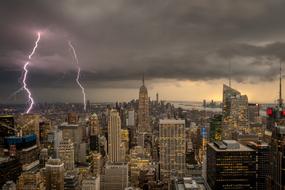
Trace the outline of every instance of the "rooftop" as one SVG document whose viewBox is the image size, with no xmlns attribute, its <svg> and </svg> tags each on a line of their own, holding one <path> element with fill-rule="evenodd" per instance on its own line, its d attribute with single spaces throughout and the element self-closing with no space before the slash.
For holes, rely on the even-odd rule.
<svg viewBox="0 0 285 190">
<path fill-rule="evenodd" d="M 77 127 L 80 125 L 76 124 L 71 124 L 67 122 L 64 122 L 59 126 L 60 128 L 65 127 Z"/>
<path fill-rule="evenodd" d="M 159 124 L 185 124 L 185 120 L 177 119 L 179 120 L 173 119 L 160 119 L 159 122 Z"/>
<path fill-rule="evenodd" d="M 197 190 L 206 189 L 204 185 L 202 184 L 198 184 L 196 180 L 195 180 L 191 177 L 185 177 L 181 179 L 176 179 L 175 188 L 177 190 Z"/>
<path fill-rule="evenodd" d="M 219 152 L 223 152 L 234 151 L 232 152 L 241 151 L 254 151 L 254 150 L 246 146 L 241 144 L 235 140 L 224 140 L 222 141 L 217 141 L 213 143 L 209 143 L 207 144 L 215 150 L 215 151 Z"/>
<path fill-rule="evenodd" d="M 268 143 L 267 143 L 263 141 L 256 141 L 258 142 L 251 141 L 250 143 L 249 141 L 249 146 L 252 145 L 255 147 L 268 147 L 269 146 Z"/>
</svg>

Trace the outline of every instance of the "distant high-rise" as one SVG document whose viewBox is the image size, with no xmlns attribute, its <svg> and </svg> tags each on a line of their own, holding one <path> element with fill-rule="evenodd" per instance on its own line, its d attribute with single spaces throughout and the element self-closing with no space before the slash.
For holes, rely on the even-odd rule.
<svg viewBox="0 0 285 190">
<path fill-rule="evenodd" d="M 53 190 L 64 190 L 64 163 L 59 160 L 61 159 L 49 159 L 47 163 L 46 164 L 45 176 L 46 184 L 46 189 Z"/>
<path fill-rule="evenodd" d="M 211 138 L 209 138 L 211 142 L 216 141 L 218 141 L 222 140 L 222 116 L 221 114 L 217 114 L 213 116 L 210 121 L 210 132 L 209 137 Z"/>
<path fill-rule="evenodd" d="M 256 189 L 256 163 L 255 150 L 241 144 L 234 140 L 225 140 L 223 141 L 217 141 L 213 143 L 208 143 L 207 152 L 207 181 L 211 189 L 217 189 L 221 190 L 230 189 L 240 190 L 249 189 Z"/>
<path fill-rule="evenodd" d="M 78 162 L 79 160 L 80 144 L 82 143 L 84 131 L 85 131 L 85 127 L 82 126 L 78 124 L 74 124 L 66 123 L 67 122 L 63 123 L 59 126 L 58 125 L 58 129 L 62 131 L 62 139 L 70 139 L 73 144 L 74 148 L 75 156 L 75 161 Z"/>
<path fill-rule="evenodd" d="M 41 150 L 39 156 L 39 160 L 40 164 L 39 162 L 40 168 L 41 168 L 45 167 L 45 163 L 46 163 L 49 157 L 48 153 L 48 149 L 44 148 L 42 149 Z"/>
<path fill-rule="evenodd" d="M 70 139 L 65 139 L 60 143 L 59 148 L 59 157 L 64 164 L 65 171 L 66 170 L 72 170 L 74 169 L 75 161 L 74 150 L 74 146 Z"/>
<path fill-rule="evenodd" d="M 151 131 L 150 126 L 149 107 L 149 100 L 147 88 L 146 88 L 144 80 L 144 75 L 143 78 L 143 83 L 141 87 L 140 86 L 139 97 L 138 114 L 138 131 L 141 132 L 149 132 Z"/>
<path fill-rule="evenodd" d="M 101 171 L 103 163 L 102 155 L 100 153 L 96 152 L 91 152 L 90 156 L 89 157 L 91 161 L 91 172 L 96 176 L 102 173 L 101 172 Z"/>
<path fill-rule="evenodd" d="M 271 149 L 270 160 L 270 169 L 269 184 L 268 184 L 270 189 L 275 190 L 284 190 L 285 188 L 285 126 L 275 126 L 277 127 L 273 128 L 271 141 L 270 144 Z"/>
<path fill-rule="evenodd" d="M 134 127 L 135 125 L 135 111 L 132 109 L 127 111 L 128 115 L 126 123 L 127 127 Z"/>
<path fill-rule="evenodd" d="M 275 130 L 276 124 L 279 125 L 279 124 L 283 125 L 285 122 L 285 109 L 283 104 L 282 93 L 282 66 L 280 61 L 280 65 L 279 82 L 279 97 L 277 101 L 279 103 L 274 107 L 268 107 L 266 113 L 267 111 L 267 117 L 268 115 L 267 122 L 267 130 L 271 132 Z"/>
<path fill-rule="evenodd" d="M 90 150 L 99 152 L 100 150 L 100 145 L 99 141 L 100 129 L 99 120 L 97 114 L 93 114 L 89 119 L 90 135 Z"/>
<path fill-rule="evenodd" d="M 77 124 L 79 119 L 78 115 L 76 113 L 72 112 L 70 113 L 68 113 L 67 120 L 68 124 Z"/>
<path fill-rule="evenodd" d="M 117 162 L 121 161 L 121 157 L 120 153 L 121 151 L 120 147 L 121 143 L 121 120 L 119 114 L 116 110 L 111 110 L 110 113 L 108 124 L 108 151 L 109 161 L 112 162 Z"/>
<path fill-rule="evenodd" d="M 232 133 L 234 129 L 241 129 L 241 130 L 246 128 L 249 126 L 248 113 L 248 99 L 246 95 L 241 95 L 241 93 L 234 89 L 226 85 L 223 85 L 223 108 L 222 112 L 223 116 L 222 120 L 223 124 L 223 136 L 226 140 L 231 138 L 231 133 Z"/>
<path fill-rule="evenodd" d="M 174 120 L 166 119 L 159 121 L 159 135 L 160 157 L 160 170 L 161 178 L 166 181 L 170 180 L 170 177 L 172 173 L 177 176 L 182 177 L 184 173 L 185 167 L 185 154 L 186 150 L 185 133 L 185 120 Z"/>
<path fill-rule="evenodd" d="M 259 115 L 260 109 L 260 105 L 258 104 L 254 104 L 250 103 L 249 105 L 248 103 L 248 115 L 249 119 L 248 119 L 250 124 L 255 124 L 259 122 L 260 122 L 259 119 L 260 113 Z"/>
<path fill-rule="evenodd" d="M 121 146 L 124 146 L 123 150 L 124 149 L 127 153 L 129 149 L 129 140 L 130 142 L 129 137 L 129 131 L 125 129 L 122 129 L 121 132 Z"/>
<path fill-rule="evenodd" d="M 97 114 L 94 113 L 94 115 L 93 113 L 91 117 L 90 115 L 89 121 L 90 131 L 90 135 L 92 136 L 101 134 L 100 133 L 100 129 L 99 120 Z"/>
<path fill-rule="evenodd" d="M 156 101 L 158 104 L 159 100 L 159 95 L 160 94 L 156 93 Z"/>
</svg>

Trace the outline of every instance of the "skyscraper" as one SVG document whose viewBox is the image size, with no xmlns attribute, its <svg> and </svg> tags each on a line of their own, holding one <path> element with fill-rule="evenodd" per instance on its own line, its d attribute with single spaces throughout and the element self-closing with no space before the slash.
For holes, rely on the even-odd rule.
<svg viewBox="0 0 285 190">
<path fill-rule="evenodd" d="M 109 161 L 113 162 L 117 162 L 121 161 L 120 149 L 121 141 L 121 120 L 119 114 L 116 110 L 111 110 L 110 113 L 108 124 L 108 151 Z"/>
<path fill-rule="evenodd" d="M 91 152 L 89 156 L 89 158 L 91 161 L 90 160 L 91 171 L 95 176 L 99 176 L 97 175 L 101 174 L 101 170 L 103 165 L 103 161 L 102 156 L 100 153 L 96 152 Z"/>
<path fill-rule="evenodd" d="M 64 163 L 59 160 L 61 159 L 49 159 L 47 163 L 46 164 L 45 176 L 46 184 L 46 188 L 50 190 L 64 190 Z"/>
<path fill-rule="evenodd" d="M 101 180 L 100 190 L 124 190 L 127 186 L 128 188 L 128 180 L 129 182 L 128 175 L 128 164 L 124 163 L 107 163 L 105 166 L 105 167 Z"/>
<path fill-rule="evenodd" d="M 94 113 L 89 119 L 90 135 L 90 150 L 99 152 L 100 150 L 100 146 L 99 139 L 100 129 L 99 120 L 97 114 Z"/>
<path fill-rule="evenodd" d="M 74 124 L 66 123 L 67 122 L 63 123 L 59 126 L 58 125 L 58 129 L 62 131 L 62 138 L 65 139 L 70 139 L 73 144 L 74 148 L 75 156 L 75 161 L 78 162 L 79 160 L 79 153 L 80 145 L 83 139 L 83 136 L 85 128 L 82 126 L 78 124 Z"/>
<path fill-rule="evenodd" d="M 250 147 L 254 150 L 256 151 L 256 162 L 257 170 L 256 175 L 257 173 L 256 185 L 256 189 L 261 190 L 266 190 L 266 181 L 268 177 L 269 173 L 270 159 L 270 148 L 268 144 L 264 142 L 260 141 L 256 141 L 258 142 L 251 142 L 247 145 Z"/>
<path fill-rule="evenodd" d="M 160 120 L 159 123 L 159 133 L 160 155 L 160 162 L 161 176 L 162 180 L 167 181 L 169 180 L 172 173 L 180 177 L 183 177 L 184 172 L 185 168 L 185 153 L 186 149 L 185 134 L 185 122 L 184 120 L 166 119 L 164 120 Z"/>
<path fill-rule="evenodd" d="M 210 135 L 209 133 L 210 140 L 211 142 L 216 141 L 218 141 L 222 140 L 222 136 L 221 138 L 222 132 L 222 116 L 221 114 L 217 114 L 213 116 L 210 121 Z"/>
<path fill-rule="evenodd" d="M 207 181 L 209 185 L 212 189 L 220 189 L 218 190 L 231 189 L 241 190 L 248 189 L 255 189 L 256 185 L 256 163 L 255 150 L 241 144 L 234 140 L 225 140 L 223 141 L 217 141 L 213 143 L 208 143 L 207 152 Z"/>
<path fill-rule="evenodd" d="M 59 157 L 64 164 L 65 171 L 66 170 L 73 170 L 74 168 L 75 161 L 74 150 L 74 146 L 70 139 L 65 139 L 60 143 L 59 148 Z"/>
<path fill-rule="evenodd" d="M 276 190 L 284 190 L 285 188 L 285 126 L 275 126 L 277 127 L 273 128 L 271 141 L 270 144 L 271 149 L 270 160 L 270 169 L 269 184 L 269 189 Z"/>
<path fill-rule="evenodd" d="M 267 116 L 268 114 L 267 123 L 267 129 L 269 132 L 269 134 L 272 133 L 271 138 L 272 139 L 268 138 L 270 146 L 270 173 L 268 179 L 267 189 L 274 190 L 285 190 L 285 125 L 284 127 L 285 119 L 285 113 L 282 96 L 282 66 L 280 61 L 279 85 L 279 99 L 277 100 L 278 104 L 273 108 L 267 108 Z"/>
<path fill-rule="evenodd" d="M 260 114 L 259 115 L 260 110 L 260 106 L 259 104 L 255 104 L 251 103 L 249 104 L 248 105 L 248 112 L 249 120 L 249 124 L 255 124 L 259 122 Z"/>
<path fill-rule="evenodd" d="M 94 113 L 94 115 L 93 113 L 91 117 L 90 115 L 89 121 L 90 131 L 90 135 L 92 136 L 99 135 L 100 133 L 100 129 L 99 120 L 97 114 Z"/>
<path fill-rule="evenodd" d="M 128 115 L 126 123 L 127 123 L 127 127 L 134 127 L 135 125 L 135 111 L 132 109 L 127 111 Z"/>
<path fill-rule="evenodd" d="M 234 89 L 226 85 L 223 85 L 223 108 L 222 112 L 223 116 L 222 120 L 223 130 L 223 137 L 226 139 L 231 139 L 231 133 L 235 130 L 242 130 L 248 127 L 249 127 L 248 114 L 248 99 L 246 95 L 241 95 L 241 93 Z"/>
<path fill-rule="evenodd" d="M 144 80 L 144 75 L 142 81 L 143 83 L 141 87 L 140 86 L 139 97 L 138 114 L 138 131 L 141 132 L 151 132 L 150 125 L 149 108 L 149 100 L 147 88 L 146 88 Z"/>
</svg>

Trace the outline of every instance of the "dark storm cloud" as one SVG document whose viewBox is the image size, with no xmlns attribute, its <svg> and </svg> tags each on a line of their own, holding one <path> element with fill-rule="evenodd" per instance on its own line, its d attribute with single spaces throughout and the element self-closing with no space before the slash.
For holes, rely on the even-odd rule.
<svg viewBox="0 0 285 190">
<path fill-rule="evenodd" d="M 76 47 L 82 70 L 82 81 L 90 88 L 120 86 L 120 81 L 138 80 L 143 72 L 150 79 L 210 80 L 228 77 L 228 62 L 232 61 L 232 75 L 235 80 L 255 82 L 261 79 L 274 79 L 278 71 L 278 59 L 284 60 L 284 35 L 285 27 L 283 19 L 285 15 L 284 9 L 285 1 L 281 0 L 261 0 L 257 1 L 239 0 L 221 0 L 217 1 L 207 0 L 192 1 L 186 0 L 175 1 L 171 0 L 103 0 L 99 1 L 91 0 L 68 0 L 56 1 L 50 0 L 42 1 L 36 0 L 22 1 L 10 0 L 0 2 L 0 61 L 1 77 L 0 86 L 18 86 L 18 79 L 21 74 L 21 68 L 33 45 L 36 30 L 41 30 L 43 34 L 38 50 L 32 62 L 29 79 L 34 87 L 68 87 L 72 88 L 74 84 L 74 73 L 76 68 L 66 42 L 70 39 Z M 121 82 L 121 86 L 126 84 Z"/>
</svg>

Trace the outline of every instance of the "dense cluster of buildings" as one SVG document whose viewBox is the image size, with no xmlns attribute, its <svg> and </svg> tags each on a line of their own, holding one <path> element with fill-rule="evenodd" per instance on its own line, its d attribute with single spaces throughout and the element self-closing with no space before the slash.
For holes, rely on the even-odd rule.
<svg viewBox="0 0 285 190">
<path fill-rule="evenodd" d="M 59 106 L 53 106 L 54 110 L 48 105 L 38 108 L 49 111 L 42 111 L 38 114 L 24 114 L 0 115 L 0 187 L 4 190 L 80 190 L 134 190 L 138 189 L 201 190 L 213 189 L 222 190 L 262 189 L 285 190 L 285 116 L 285 112 L 281 97 L 278 105 L 271 107 L 266 110 L 267 115 L 261 115 L 262 105 L 249 103 L 247 96 L 227 85 L 223 85 L 223 101 L 221 105 L 221 111 L 214 111 L 206 109 L 207 105 L 204 101 L 204 109 L 199 110 L 195 109 L 189 110 L 176 107 L 172 104 L 159 100 L 158 93 L 156 100 L 150 101 L 144 79 L 139 91 L 139 99 L 126 103 L 119 103 L 104 105 L 88 103 L 86 112 L 73 110 L 73 106 L 66 108 L 63 104 L 61 111 Z M 209 106 L 217 105 L 212 102 Z"/>
</svg>

